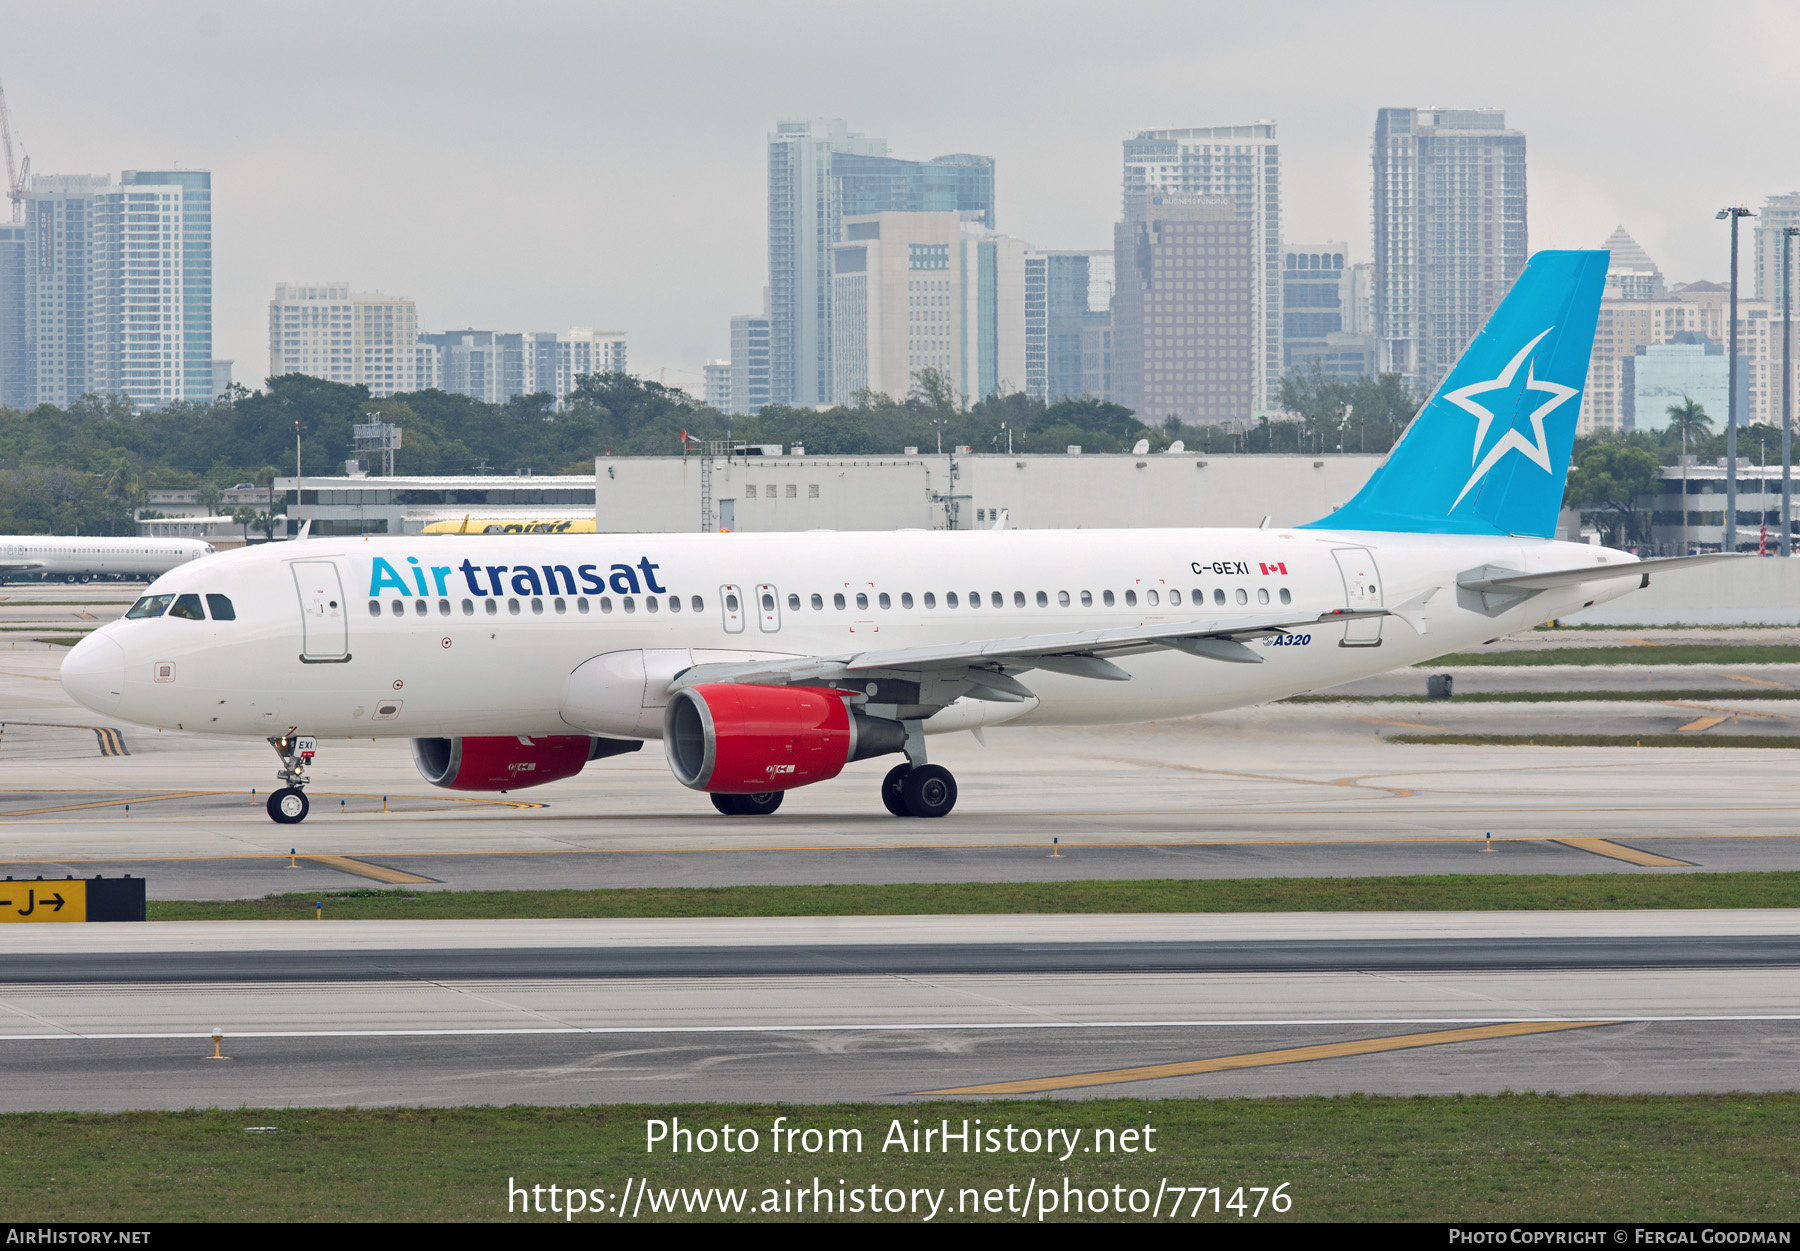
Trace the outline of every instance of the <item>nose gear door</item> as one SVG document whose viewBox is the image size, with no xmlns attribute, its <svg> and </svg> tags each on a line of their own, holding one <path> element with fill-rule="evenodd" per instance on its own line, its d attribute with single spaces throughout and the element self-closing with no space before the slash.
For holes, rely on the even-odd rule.
<svg viewBox="0 0 1800 1251">
<path fill-rule="evenodd" d="M 300 658 L 303 663 L 341 663 L 351 659 L 347 644 L 347 615 L 339 572 L 335 564 L 327 560 L 293 561 L 291 565 L 301 609 L 303 629 L 303 648 Z"/>
<path fill-rule="evenodd" d="M 1381 580 L 1371 552 L 1365 548 L 1340 548 L 1333 551 L 1341 572 L 1346 594 L 1346 607 L 1353 611 L 1365 611 L 1383 607 Z M 1382 618 L 1375 617 L 1347 622 L 1340 647 L 1379 647 Z"/>
</svg>

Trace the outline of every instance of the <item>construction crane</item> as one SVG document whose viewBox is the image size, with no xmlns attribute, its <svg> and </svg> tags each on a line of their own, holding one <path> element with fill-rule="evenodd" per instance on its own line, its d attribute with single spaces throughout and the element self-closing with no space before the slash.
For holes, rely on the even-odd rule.
<svg viewBox="0 0 1800 1251">
<path fill-rule="evenodd" d="M 0 138 L 3 138 L 5 151 L 8 196 L 11 202 L 11 219 L 15 224 L 22 221 L 27 182 L 30 171 L 30 157 L 26 154 L 15 170 L 14 148 L 9 116 L 6 107 L 3 87 L 0 87 Z"/>
</svg>

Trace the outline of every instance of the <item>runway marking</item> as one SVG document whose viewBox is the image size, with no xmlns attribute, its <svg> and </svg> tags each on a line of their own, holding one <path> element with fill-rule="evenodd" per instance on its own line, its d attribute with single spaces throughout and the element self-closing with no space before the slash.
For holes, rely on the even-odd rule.
<svg viewBox="0 0 1800 1251">
<path fill-rule="evenodd" d="M 1421 721 L 1407 722 L 1400 720 L 1365 717 L 1354 717 L 1349 720 L 1366 724 L 1395 726 L 1412 729 L 1420 729 L 1450 732 L 1451 728 L 1425 723 Z"/>
<path fill-rule="evenodd" d="M 43 723 L 23 721 L 0 722 L 0 741 L 9 727 L 28 727 L 32 729 L 65 730 L 91 730 L 96 737 L 101 757 L 114 757 L 129 756 L 121 731 L 113 727 L 76 725 L 60 723 Z"/>
<path fill-rule="evenodd" d="M 1583 851 L 1647 867 L 1696 867 L 1695 863 L 1664 856 L 1610 841 L 1604 838 L 1582 837 L 1569 837 L 1551 840 Z"/>
<path fill-rule="evenodd" d="M 1528 1021 L 1273 1050 L 1200 1060 L 916 1092 L 921 1095 L 1021 1094 L 1167 1078 L 1231 1070 L 1298 1063 L 1463 1042 L 1587 1028 L 1620 1023 L 1613 1021 Z"/>
<path fill-rule="evenodd" d="M 1703 732 L 1731 719 L 1730 717 L 1721 715 L 1704 716 L 1677 727 L 1677 732 Z"/>
<path fill-rule="evenodd" d="M 1742 674 L 1721 674 L 1722 677 L 1747 683 L 1786 689 L 1791 688 L 1789 684 Z"/>
<path fill-rule="evenodd" d="M 1186 772 L 1259 781 L 1271 781 L 1314 786 L 1362 786 L 1361 778 L 1355 777 L 1326 780 L 1213 769 L 1163 761 L 1147 761 L 1140 759 L 1097 756 L 1092 759 L 1108 762 L 1171 769 Z M 1385 791 L 1397 798 L 1408 798 L 1416 793 L 1408 789 L 1375 784 L 1364 789 Z M 1112 813 L 1068 814 L 1104 816 L 1125 815 Z M 1172 815 L 1198 815 L 1182 813 Z"/>
<path fill-rule="evenodd" d="M 237 791 L 195 790 L 151 794 L 116 792 L 121 798 L 58 806 L 19 810 L 0 810 L 0 821 L 14 817 L 49 814 L 161 800 L 243 795 Z M 549 805 L 539 802 L 452 796 L 420 796 L 341 793 L 313 791 L 314 798 L 343 798 L 408 800 L 430 805 L 458 804 L 503 807 L 519 810 L 544 809 Z M 93 729 L 98 736 L 104 731 L 117 737 L 118 752 L 109 752 L 104 738 L 101 744 L 103 755 L 130 754 L 119 732 L 102 727 L 56 726 L 65 729 Z M 29 794 L 53 794 L 62 791 L 73 794 L 96 794 L 94 788 L 31 788 Z M 438 806 L 404 810 L 391 815 L 452 810 Z M 10 793 L 0 789 L 0 797 Z"/>
<path fill-rule="evenodd" d="M 219 793 L 203 791 L 171 792 L 156 794 L 130 794 L 114 799 L 59 806 L 0 813 L 0 816 L 7 817 L 78 811 L 96 808 L 113 807 L 131 803 L 143 803 L 199 797 Z"/>
<path fill-rule="evenodd" d="M 23 678 L 54 682 L 60 682 L 60 676 L 19 673 L 7 671 L 0 671 L 0 676 Z"/>
<path fill-rule="evenodd" d="M 438 880 L 342 855 L 320 854 L 311 854 L 298 857 L 313 863 L 353 875 L 391 884 L 436 884 Z"/>
<path fill-rule="evenodd" d="M 473 1037 L 533 1035 L 595 1035 L 898 1032 L 1131 1029 L 1185 1029 L 1460 1024 L 1459 1018 L 1404 1018 L 1371 1020 L 1245 1020 L 964 1022 L 657 1026 L 653 1025 L 334 1030 L 230 1031 L 227 1037 L 280 1039 L 412 1037 Z M 1543 1023 L 1540 1018 L 1525 1022 L 1531 1034 L 1548 1028 L 1584 1028 L 1591 1025 L 1786 1022 L 1800 1021 L 1800 1015 L 1750 1014 L 1746 1015 L 1634 1016 L 1599 1022 Z M 80 1032 L 57 1026 L 63 1032 L 38 1034 L 0 1034 L 0 1042 L 210 1039 L 210 1034 L 184 1031 L 154 1032 Z"/>
</svg>

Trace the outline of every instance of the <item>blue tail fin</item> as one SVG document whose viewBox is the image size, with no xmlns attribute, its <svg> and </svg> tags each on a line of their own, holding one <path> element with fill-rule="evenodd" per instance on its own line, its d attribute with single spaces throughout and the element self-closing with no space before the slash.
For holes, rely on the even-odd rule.
<svg viewBox="0 0 1800 1251">
<path fill-rule="evenodd" d="M 1609 257 L 1604 250 L 1536 252 L 1486 324 L 1412 422 L 1387 459 L 1349 503 L 1312 528 L 1550 537 L 1560 507 Z"/>
</svg>

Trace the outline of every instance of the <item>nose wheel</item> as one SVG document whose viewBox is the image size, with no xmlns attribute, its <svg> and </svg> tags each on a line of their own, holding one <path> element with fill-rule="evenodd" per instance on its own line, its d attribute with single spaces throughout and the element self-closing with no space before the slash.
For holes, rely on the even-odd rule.
<svg viewBox="0 0 1800 1251">
<path fill-rule="evenodd" d="M 931 818 L 947 816 L 956 804 L 957 785 L 950 771 L 941 766 L 927 764 L 914 767 L 909 763 L 895 766 L 885 777 L 881 786 L 881 797 L 884 805 L 892 815 Z"/>
<path fill-rule="evenodd" d="M 282 787 L 270 794 L 267 803 L 267 811 L 272 820 L 281 824 L 296 824 L 304 820 L 308 814 L 310 805 L 305 793 L 297 787 Z"/>
</svg>

